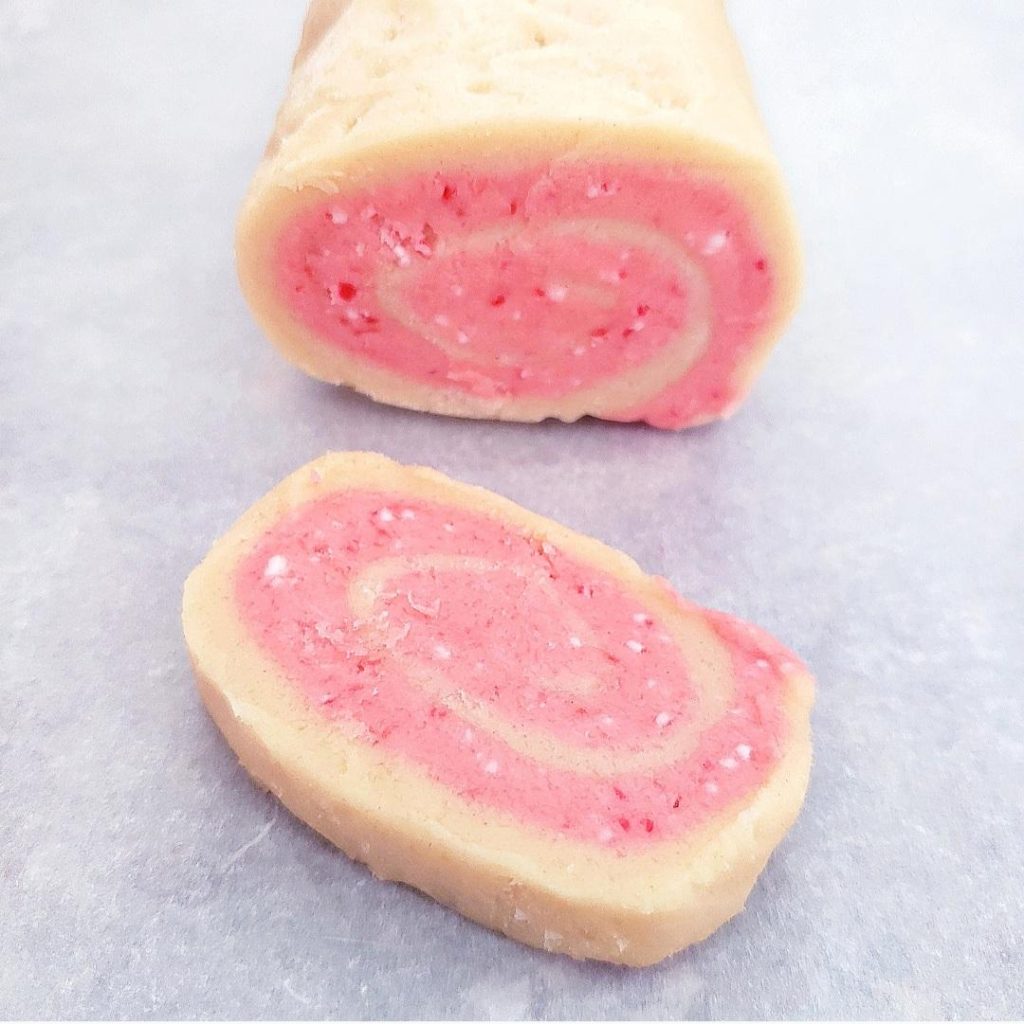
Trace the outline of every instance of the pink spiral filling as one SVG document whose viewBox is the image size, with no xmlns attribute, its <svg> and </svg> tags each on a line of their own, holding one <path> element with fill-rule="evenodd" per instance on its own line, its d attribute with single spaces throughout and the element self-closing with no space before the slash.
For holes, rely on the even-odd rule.
<svg viewBox="0 0 1024 1024">
<path fill-rule="evenodd" d="M 355 194 L 323 200 L 292 220 L 279 239 L 277 281 L 292 314 L 326 343 L 419 384 L 491 399 L 559 398 L 593 392 L 595 407 L 610 418 L 641 419 L 672 428 L 723 413 L 739 396 L 735 373 L 772 313 L 773 270 L 744 205 L 726 187 L 684 169 L 644 163 L 598 164 L 565 161 L 495 174 L 473 172 L 411 175 Z M 616 380 L 635 382 L 629 394 L 643 399 L 621 408 L 609 386 Z"/>
<path fill-rule="evenodd" d="M 682 835 L 758 788 L 779 758 L 785 737 L 784 678 L 799 665 L 794 656 L 764 634 L 727 616 L 682 605 L 707 640 L 688 665 L 669 624 L 645 607 L 614 578 L 495 519 L 395 494 L 345 492 L 311 502 L 292 512 L 263 536 L 237 568 L 236 596 L 243 620 L 257 643 L 326 720 L 356 724 L 363 740 L 411 762 L 464 800 L 577 840 L 621 848 Z M 711 679 L 699 662 L 715 658 L 726 666 L 726 679 Z"/>
</svg>

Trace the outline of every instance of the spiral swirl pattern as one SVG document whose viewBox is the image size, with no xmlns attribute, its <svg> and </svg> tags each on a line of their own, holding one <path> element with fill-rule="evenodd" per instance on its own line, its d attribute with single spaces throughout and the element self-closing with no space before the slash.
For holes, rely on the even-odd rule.
<svg viewBox="0 0 1024 1024">
<path fill-rule="evenodd" d="M 759 632 L 720 615 L 682 604 L 672 615 L 652 607 L 616 577 L 491 516 L 394 494 L 356 490 L 327 496 L 299 508 L 267 532 L 237 569 L 236 593 L 244 621 L 262 649 L 325 716 L 356 728 L 362 739 L 418 766 L 460 797 L 578 840 L 612 846 L 651 842 L 687 833 L 755 789 L 777 761 L 785 725 L 780 705 L 790 656 Z"/>
</svg>

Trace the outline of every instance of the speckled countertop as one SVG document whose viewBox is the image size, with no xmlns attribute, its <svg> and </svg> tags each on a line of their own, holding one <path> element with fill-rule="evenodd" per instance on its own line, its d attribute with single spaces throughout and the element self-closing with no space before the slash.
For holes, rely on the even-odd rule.
<svg viewBox="0 0 1024 1024">
<path fill-rule="evenodd" d="M 729 5 L 793 190 L 807 246 L 807 299 L 749 404 L 732 422 L 680 435 L 590 422 L 536 427 L 461 423 L 388 409 L 311 381 L 283 363 L 254 327 L 234 282 L 232 218 L 284 84 L 303 5 L 279 0 L 73 3 L 7 0 L 0 9 L 0 1016 L 881 1016 L 1020 1015 L 1024 1010 L 1024 70 L 1024 3 L 866 0 L 841 6 L 801 0 Z M 328 448 L 372 448 L 486 485 L 626 550 L 695 599 L 757 621 L 805 656 L 820 678 L 814 775 L 805 811 L 739 917 L 702 945 L 644 972 L 581 964 L 517 946 L 400 887 L 373 881 L 249 783 L 202 710 L 192 684 L 178 625 L 181 581 L 215 536 L 282 475 Z"/>
</svg>

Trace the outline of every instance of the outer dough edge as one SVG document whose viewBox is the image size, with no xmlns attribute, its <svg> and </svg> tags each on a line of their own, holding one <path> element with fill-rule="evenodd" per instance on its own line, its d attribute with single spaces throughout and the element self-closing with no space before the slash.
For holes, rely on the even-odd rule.
<svg viewBox="0 0 1024 1024">
<path fill-rule="evenodd" d="M 419 769 L 379 757 L 372 748 L 325 721 L 301 699 L 286 678 L 248 642 L 221 585 L 249 544 L 285 511 L 327 491 L 353 486 L 393 486 L 512 519 L 585 561 L 595 562 L 645 592 L 645 599 L 669 615 L 675 603 L 625 555 L 483 490 L 449 480 L 432 470 L 401 466 L 373 454 L 347 453 L 323 457 L 291 475 L 244 514 L 191 575 L 185 586 L 183 625 L 201 696 L 215 722 L 250 774 L 279 797 L 293 813 L 379 877 L 408 883 L 471 919 L 530 945 L 575 956 L 638 966 L 654 963 L 710 934 L 739 911 L 767 859 L 795 819 L 806 791 L 811 759 L 809 712 L 813 697 L 813 682 L 804 672 L 790 676 L 786 752 L 774 771 L 727 823 L 658 844 L 653 851 L 624 856 L 547 834 L 472 805 L 470 810 Z M 392 807 L 381 806 L 382 779 L 393 791 Z M 561 871 L 571 861 L 574 873 Z"/>
</svg>

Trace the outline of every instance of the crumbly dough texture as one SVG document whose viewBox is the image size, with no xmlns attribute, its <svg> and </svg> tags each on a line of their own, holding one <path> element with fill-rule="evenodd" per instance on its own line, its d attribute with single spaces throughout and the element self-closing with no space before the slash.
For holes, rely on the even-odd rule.
<svg viewBox="0 0 1024 1024">
<path fill-rule="evenodd" d="M 339 724 L 324 718 L 256 645 L 239 616 L 234 590 L 236 568 L 255 542 L 290 510 L 333 491 L 371 489 L 416 497 L 492 516 L 616 577 L 667 622 L 682 615 L 677 599 L 658 578 L 648 576 L 627 556 L 479 488 L 455 482 L 428 468 L 402 466 L 376 454 L 330 454 L 300 469 L 253 506 L 212 549 L 184 586 L 183 627 L 201 695 L 212 717 L 249 772 L 303 820 L 381 878 L 406 882 L 480 923 L 530 945 L 571 955 L 633 965 L 651 964 L 704 937 L 742 909 L 746 897 L 768 857 L 795 819 L 806 789 L 811 758 L 809 713 L 813 698 L 813 682 L 802 669 L 788 676 L 784 706 L 788 726 L 782 755 L 762 786 L 701 829 L 625 853 L 571 840 L 462 799 L 418 767 L 365 742 Z"/>
<path fill-rule="evenodd" d="M 773 308 L 729 381 L 738 398 L 729 407 L 688 423 L 730 413 L 745 395 L 796 304 L 801 274 L 799 248 L 784 186 L 755 105 L 744 64 L 720 0 L 394 0 L 313 0 L 274 132 L 244 202 L 237 232 L 238 269 L 243 290 L 260 325 L 289 359 L 315 377 L 353 387 L 383 402 L 451 415 L 534 421 L 550 416 L 573 420 L 586 412 L 604 416 L 601 403 L 583 410 L 571 399 L 546 403 L 483 396 L 417 382 L 327 343 L 295 317 L 280 295 L 274 272 L 274 247 L 286 224 L 326 196 L 357 194 L 363 187 L 425 171 L 446 174 L 468 166 L 484 172 L 534 163 L 623 160 L 685 167 L 729 187 L 749 211 L 771 260 L 775 281 Z"/>
</svg>

